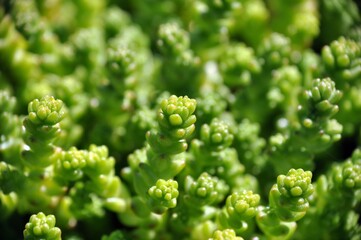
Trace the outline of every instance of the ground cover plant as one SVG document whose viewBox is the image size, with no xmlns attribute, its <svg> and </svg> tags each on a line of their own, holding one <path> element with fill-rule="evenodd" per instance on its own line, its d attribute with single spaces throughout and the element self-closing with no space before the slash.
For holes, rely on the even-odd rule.
<svg viewBox="0 0 361 240">
<path fill-rule="evenodd" d="M 230 239 L 361 239 L 360 215 L 361 209 L 361 152 L 360 148 L 361 104 L 361 21 L 359 1 L 343 0 L 134 0 L 130 1 L 100 0 L 13 0 L 0 3 L 0 239 L 94 239 L 109 240 L 140 239 L 209 239 L 213 240 Z"/>
</svg>

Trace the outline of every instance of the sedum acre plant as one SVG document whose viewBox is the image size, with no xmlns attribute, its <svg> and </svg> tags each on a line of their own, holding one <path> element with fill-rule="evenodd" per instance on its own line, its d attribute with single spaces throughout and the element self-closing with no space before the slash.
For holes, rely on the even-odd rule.
<svg viewBox="0 0 361 240">
<path fill-rule="evenodd" d="M 0 3 L 0 239 L 78 240 L 83 239 L 117 240 L 140 239 L 230 240 L 253 239 L 281 240 L 294 239 L 340 239 L 361 240 L 360 214 L 361 210 L 361 11 L 360 2 L 349 0 L 194 0 L 133 1 L 95 0 L 11 0 Z"/>
</svg>

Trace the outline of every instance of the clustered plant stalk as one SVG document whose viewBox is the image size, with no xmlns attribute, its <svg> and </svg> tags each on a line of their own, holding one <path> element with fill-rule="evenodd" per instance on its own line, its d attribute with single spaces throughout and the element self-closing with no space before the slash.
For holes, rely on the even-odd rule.
<svg viewBox="0 0 361 240">
<path fill-rule="evenodd" d="M 360 212 L 361 208 L 361 7 L 358 1 L 346 0 L 195 0 L 132 1 L 98 0 L 14 0 L 0 2 L 0 238 L 36 240 L 85 239 L 118 240 L 132 239 L 151 240 L 157 239 L 216 240 L 268 239 L 272 240 L 303 239 L 340 239 L 361 240 Z"/>
</svg>

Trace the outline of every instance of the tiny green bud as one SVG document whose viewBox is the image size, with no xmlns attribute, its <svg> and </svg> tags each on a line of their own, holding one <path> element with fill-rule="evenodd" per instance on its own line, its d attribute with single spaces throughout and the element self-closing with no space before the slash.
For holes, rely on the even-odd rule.
<svg viewBox="0 0 361 240">
<path fill-rule="evenodd" d="M 64 103 L 60 100 L 56 100 L 54 97 L 50 96 L 44 96 L 44 97 L 40 99 L 41 100 L 36 99 L 29 103 L 28 108 L 28 117 L 30 121 L 34 124 L 39 125 L 43 124 L 44 125 L 54 125 L 60 122 L 64 117 L 64 111 L 62 110 L 63 104 Z"/>
<path fill-rule="evenodd" d="M 335 166 L 332 170 L 333 178 L 336 184 L 342 189 L 360 189 L 361 187 L 361 165 L 357 163 L 353 163 L 353 162 L 349 160 L 344 163 L 345 164 Z"/>
<path fill-rule="evenodd" d="M 221 184 L 220 180 L 216 177 L 211 177 L 208 173 L 204 172 L 195 181 L 191 176 L 187 176 L 185 183 L 185 190 L 186 194 L 185 199 L 190 205 L 201 206 L 208 204 L 211 204 L 216 201 L 218 197 L 222 194 L 218 192 L 218 182 L 220 186 Z"/>
<path fill-rule="evenodd" d="M 168 208 L 172 208 L 176 207 L 177 202 L 177 198 L 179 194 L 178 189 L 178 185 L 177 181 L 171 179 L 167 180 L 160 179 L 158 180 L 157 180 L 156 184 L 150 188 L 149 187 L 148 194 L 150 199 L 150 203 L 151 207 L 155 210 L 155 212 L 161 211 L 161 212 L 167 209 Z"/>
<path fill-rule="evenodd" d="M 237 237 L 235 231 L 232 229 L 226 229 L 222 230 L 217 230 L 213 233 L 213 237 L 208 240 L 243 240 L 243 238 L 239 237 Z"/>
<path fill-rule="evenodd" d="M 192 134 L 195 128 L 194 124 L 196 120 L 194 113 L 196 106 L 196 101 L 187 97 L 178 97 L 172 94 L 168 99 L 164 99 L 160 104 L 160 110 L 158 114 L 158 121 L 163 133 L 166 134 L 171 135 L 171 137 L 178 139 L 182 139 L 186 138 Z"/>
<path fill-rule="evenodd" d="M 203 125 L 201 129 L 201 139 L 207 146 L 211 147 L 217 151 L 228 147 L 232 144 L 233 140 L 233 135 L 230 131 L 228 125 L 224 122 L 217 119 L 213 119 L 210 125 L 206 124 Z"/>
<path fill-rule="evenodd" d="M 278 189 L 283 196 L 288 197 L 300 197 L 305 198 L 309 196 L 313 193 L 314 189 L 311 183 L 312 174 L 313 173 L 309 171 L 305 171 L 302 169 L 292 169 L 286 174 L 288 175 L 279 175 L 277 179 L 277 183 Z"/>
<path fill-rule="evenodd" d="M 251 191 L 246 191 L 246 190 L 239 193 L 234 193 L 227 198 L 226 203 L 226 209 L 231 219 L 238 219 L 239 221 L 246 220 L 252 218 L 256 215 L 256 209 L 259 204 L 260 198 L 259 194 L 255 194 Z"/>
<path fill-rule="evenodd" d="M 54 215 L 47 215 L 47 217 L 44 213 L 40 212 L 37 214 L 33 214 L 30 218 L 29 222 L 25 225 L 25 229 L 23 233 L 25 239 L 33 240 L 37 239 L 52 240 L 61 240 L 61 231 L 59 228 L 55 227 L 56 220 Z"/>
</svg>

